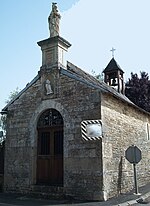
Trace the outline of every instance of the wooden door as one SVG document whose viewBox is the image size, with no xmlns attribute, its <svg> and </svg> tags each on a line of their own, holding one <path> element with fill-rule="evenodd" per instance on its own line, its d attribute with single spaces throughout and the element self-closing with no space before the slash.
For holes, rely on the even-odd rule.
<svg viewBox="0 0 150 206">
<path fill-rule="evenodd" d="M 63 184 L 63 126 L 61 125 L 48 125 L 50 126 L 43 127 L 39 127 L 38 130 L 38 138 L 37 157 L 37 184 L 49 185 L 62 186 Z"/>
<path fill-rule="evenodd" d="M 38 140 L 38 146 L 37 165 L 37 183 L 41 184 L 58 185 L 62 185 L 63 183 L 63 132 L 61 128 L 57 129 L 45 130 L 41 130 L 39 131 Z"/>
</svg>

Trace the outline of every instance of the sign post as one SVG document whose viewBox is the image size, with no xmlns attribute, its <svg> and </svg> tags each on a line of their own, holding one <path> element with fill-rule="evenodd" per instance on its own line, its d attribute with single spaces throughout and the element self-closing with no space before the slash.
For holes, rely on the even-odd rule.
<svg viewBox="0 0 150 206">
<path fill-rule="evenodd" d="M 138 194 L 138 188 L 137 177 L 136 164 L 134 162 L 133 166 L 134 170 L 134 180 L 135 190 L 135 194 Z"/>
<path fill-rule="evenodd" d="M 125 152 L 125 156 L 128 161 L 132 164 L 133 164 L 134 174 L 134 180 L 135 190 L 135 194 L 138 194 L 138 190 L 137 175 L 136 168 L 136 164 L 139 163 L 142 158 L 141 151 L 137 146 L 133 145 L 131 146 L 129 146 L 127 150 Z"/>
</svg>

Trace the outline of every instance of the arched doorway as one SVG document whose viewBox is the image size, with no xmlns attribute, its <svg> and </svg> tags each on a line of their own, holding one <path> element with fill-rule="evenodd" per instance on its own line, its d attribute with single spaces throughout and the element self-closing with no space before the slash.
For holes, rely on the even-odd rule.
<svg viewBox="0 0 150 206">
<path fill-rule="evenodd" d="M 61 115 L 57 110 L 53 109 L 49 109 L 44 112 L 43 112 L 38 121 L 37 127 L 38 133 L 37 157 L 37 184 L 49 185 L 62 186 L 63 184 L 63 119 Z"/>
</svg>

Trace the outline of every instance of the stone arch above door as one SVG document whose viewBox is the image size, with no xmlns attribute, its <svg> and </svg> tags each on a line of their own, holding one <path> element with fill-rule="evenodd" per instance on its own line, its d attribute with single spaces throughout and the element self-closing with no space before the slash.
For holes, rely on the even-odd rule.
<svg viewBox="0 0 150 206">
<path fill-rule="evenodd" d="M 37 129 L 37 123 L 39 118 L 42 113 L 48 109 L 54 109 L 58 111 L 61 115 L 63 119 L 63 125 L 64 141 L 64 145 L 67 145 L 68 138 L 67 137 L 69 133 L 70 128 L 70 124 L 72 121 L 68 113 L 67 109 L 64 108 L 63 105 L 53 100 L 45 100 L 37 107 L 32 116 L 29 123 L 29 130 L 31 146 L 32 150 L 31 151 L 31 163 L 32 167 L 31 176 L 31 184 L 36 184 L 36 163 L 37 145 L 37 138 L 38 134 Z M 68 152 L 66 148 L 64 148 L 64 158 L 66 157 Z"/>
<path fill-rule="evenodd" d="M 72 120 L 69 117 L 67 110 L 59 103 L 53 100 L 46 100 L 42 102 L 37 108 L 34 112 L 34 113 L 31 118 L 29 126 L 30 133 L 31 139 L 31 143 L 33 147 L 37 144 L 36 143 L 35 141 L 36 141 L 35 137 L 37 122 L 40 116 L 43 112 L 44 111 L 51 108 L 51 109 L 55 109 L 60 113 L 63 118 L 64 122 L 64 128 L 68 129 L 67 128 L 67 122 L 69 122 Z"/>
</svg>

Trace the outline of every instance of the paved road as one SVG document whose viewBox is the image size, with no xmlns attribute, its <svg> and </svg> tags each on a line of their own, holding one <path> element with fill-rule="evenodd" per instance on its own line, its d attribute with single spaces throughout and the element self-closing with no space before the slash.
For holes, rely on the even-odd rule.
<svg viewBox="0 0 150 206">
<path fill-rule="evenodd" d="M 149 206 L 150 206 L 150 197 L 148 198 L 143 201 L 139 199 L 139 202 L 141 202 L 133 205 L 136 206 L 134 205 L 138 206 L 143 206 L 143 204 Z"/>
<path fill-rule="evenodd" d="M 56 205 L 60 205 L 66 203 L 68 203 L 68 201 L 64 200 L 53 200 L 33 198 L 31 197 L 15 194 L 6 194 L 0 193 L 0 206 L 43 206 Z"/>
<path fill-rule="evenodd" d="M 18 206 L 16 205 L 3 203 L 0 203 L 0 206 Z"/>
<path fill-rule="evenodd" d="M 141 189 L 142 193 L 144 191 L 145 196 L 142 196 L 142 198 L 144 198 L 149 197 L 146 199 L 144 199 L 144 202 L 138 203 L 135 204 L 135 203 L 138 198 L 138 197 L 133 194 L 133 192 L 115 197 L 105 202 L 86 202 L 86 203 L 68 200 L 54 200 L 37 198 L 30 196 L 15 194 L 0 193 L 0 206 L 52 206 L 50 205 L 57 206 L 72 206 L 76 204 L 78 204 L 75 206 L 102 206 L 123 205 L 131 205 L 131 204 L 123 204 L 126 203 L 132 202 L 132 206 L 133 204 L 137 206 L 141 206 L 144 204 L 150 206 L 150 185 L 147 185 L 142 191 L 142 187 Z"/>
</svg>

